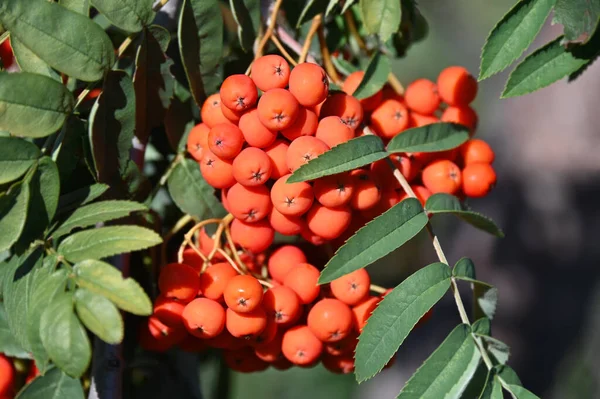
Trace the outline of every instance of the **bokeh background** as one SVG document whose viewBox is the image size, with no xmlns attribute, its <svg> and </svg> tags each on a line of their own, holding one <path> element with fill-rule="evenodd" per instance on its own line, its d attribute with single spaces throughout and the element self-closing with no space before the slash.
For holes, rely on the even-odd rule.
<svg viewBox="0 0 600 399">
<path fill-rule="evenodd" d="M 596 63 L 574 83 L 561 82 L 531 95 L 501 101 L 499 97 L 511 69 L 482 82 L 474 107 L 480 116 L 478 136 L 491 143 L 496 152 L 495 166 L 499 178 L 497 189 L 486 198 L 469 202 L 473 208 L 493 218 L 505 230 L 506 238 L 497 239 L 451 218 L 436 221 L 435 227 L 451 263 L 463 256 L 472 258 L 477 268 L 478 278 L 499 287 L 499 302 L 493 325 L 493 335 L 511 346 L 510 366 L 514 368 L 527 388 L 543 398 L 577 399 L 600 398 L 600 298 L 600 126 L 598 122 L 600 98 L 600 63 Z M 396 396 L 406 381 L 460 320 L 451 296 L 447 295 L 435 308 L 430 322 L 410 335 L 401 348 L 393 368 L 358 386 L 352 376 L 332 375 L 320 366 L 312 369 L 271 370 L 256 374 L 223 373 L 215 359 L 208 355 L 200 364 L 188 354 L 172 354 L 162 383 L 138 385 L 134 397 L 182 397 L 214 399 L 294 399 L 298 398 L 335 399 L 391 398 Z M 409 49 L 408 56 L 394 63 L 394 72 L 405 85 L 419 76 L 435 80 L 440 70 L 449 65 L 462 64 L 477 76 L 481 49 L 490 30 L 516 1 L 512 0 L 479 1 L 469 0 L 421 0 L 420 9 L 429 22 L 429 37 Z M 398 251 L 369 267 L 376 284 L 392 287 L 416 269 L 436 259 L 427 237 L 424 233 Z M 551 17 L 529 52 L 561 34 L 562 27 L 551 25 Z M 461 289 L 468 303 L 470 287 L 464 285 Z"/>
</svg>

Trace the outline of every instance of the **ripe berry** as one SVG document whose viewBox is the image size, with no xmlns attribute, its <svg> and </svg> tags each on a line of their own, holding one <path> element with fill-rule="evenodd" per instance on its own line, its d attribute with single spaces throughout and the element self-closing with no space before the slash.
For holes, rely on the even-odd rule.
<svg viewBox="0 0 600 399">
<path fill-rule="evenodd" d="M 381 190 L 374 180 L 372 175 L 370 172 L 360 169 L 350 171 L 350 176 L 352 179 L 354 190 L 350 203 L 352 208 L 358 210 L 365 210 L 373 207 L 381 200 Z"/>
<path fill-rule="evenodd" d="M 372 163 L 370 168 L 371 174 L 379 186 L 385 188 L 390 185 L 394 188 L 402 188 L 394 176 L 394 170 L 389 163 L 387 159 L 383 159 Z M 420 170 L 418 161 L 412 160 L 409 156 L 401 154 L 392 154 L 387 158 L 389 158 L 396 170 L 397 168 L 409 183 L 416 178 Z"/>
<path fill-rule="evenodd" d="M 252 108 L 255 105 L 258 98 L 258 92 L 255 84 L 248 76 L 241 74 L 228 76 L 223 82 L 220 91 L 221 102 L 228 108 L 235 111 L 241 111 Z"/>
<path fill-rule="evenodd" d="M 208 136 L 210 129 L 205 123 L 200 123 L 192 128 L 189 133 L 187 140 L 187 150 L 190 154 L 196 161 L 200 161 L 202 157 L 203 149 L 208 148 Z"/>
<path fill-rule="evenodd" d="M 362 301 L 369 293 L 371 281 L 368 272 L 364 269 L 359 269 L 339 278 L 331 282 L 330 287 L 334 296 L 341 301 L 349 305 L 354 305 Z"/>
<path fill-rule="evenodd" d="M 287 183 L 288 178 L 292 175 L 288 174 L 278 179 L 272 187 L 270 195 L 274 208 L 284 215 L 293 216 L 299 216 L 307 212 L 313 203 L 314 197 L 312 186 L 308 182 Z"/>
<path fill-rule="evenodd" d="M 297 365 L 307 365 L 311 364 L 317 360 L 323 351 L 323 344 L 311 331 L 308 326 L 297 326 L 293 327 L 284 333 L 282 343 L 282 352 L 286 359 Z"/>
<path fill-rule="evenodd" d="M 205 298 L 196 298 L 185 307 L 183 314 L 184 325 L 190 334 L 202 339 L 212 338 L 218 335 L 223 331 L 225 324 L 225 312 L 222 306 L 217 302 L 213 300 Z"/>
<path fill-rule="evenodd" d="M 268 267 L 269 275 L 275 280 L 282 283 L 286 275 L 293 267 L 302 263 L 306 263 L 307 259 L 305 255 L 301 249 L 292 245 L 284 245 L 273 251 L 268 261 Z"/>
<path fill-rule="evenodd" d="M 318 123 L 318 117 L 313 111 L 300 107 L 298 115 L 295 121 L 287 128 L 282 130 L 281 133 L 285 138 L 291 141 L 301 136 L 313 136 L 317 130 Z"/>
<path fill-rule="evenodd" d="M 239 350 L 247 346 L 247 340 L 240 338 L 235 337 L 225 328 L 220 334 L 213 338 L 205 340 L 210 347 L 212 347 L 219 349 L 234 350 Z"/>
<path fill-rule="evenodd" d="M 270 318 L 267 314 L 267 322 L 266 326 L 262 332 L 253 338 L 253 339 L 250 343 L 250 345 L 256 348 L 269 343 L 274 340 L 277 335 L 278 331 L 278 326 L 274 319 Z"/>
<path fill-rule="evenodd" d="M 355 364 L 354 359 L 352 354 L 345 354 L 340 356 L 324 355 L 322 358 L 322 362 L 324 367 L 331 372 L 338 374 L 350 374 L 354 372 Z"/>
<path fill-rule="evenodd" d="M 461 188 L 461 172 L 457 165 L 450 161 L 446 160 L 438 160 L 431 163 L 423 169 L 422 176 L 422 180 L 425 187 L 434 194 L 437 193 L 441 193 L 454 194 Z"/>
<path fill-rule="evenodd" d="M 471 134 L 473 133 L 476 127 L 478 122 L 478 118 L 476 113 L 471 107 L 467 106 L 462 106 L 460 107 L 449 107 L 445 109 L 442 115 L 441 121 L 446 122 L 450 122 L 457 123 L 463 125 L 467 127 L 471 130 Z"/>
<path fill-rule="evenodd" d="M 306 107 L 313 107 L 320 103 L 327 97 L 329 89 L 329 83 L 325 71 L 318 65 L 311 63 L 302 63 L 293 68 L 290 74 L 289 85 L 289 89 L 300 104 Z"/>
<path fill-rule="evenodd" d="M 430 80 L 424 79 L 417 79 L 408 86 L 405 93 L 405 100 L 408 108 L 418 113 L 425 115 L 431 115 L 437 110 L 440 104 L 440 98 L 438 93 L 436 84 Z"/>
<path fill-rule="evenodd" d="M 229 189 L 227 194 L 229 210 L 236 218 L 249 223 L 253 223 L 261 220 L 268 216 L 272 206 L 268 188 L 263 185 L 248 187 L 237 183 Z"/>
<path fill-rule="evenodd" d="M 208 137 L 208 149 L 222 159 L 231 159 L 238 155 L 241 150 L 244 143 L 244 137 L 240 129 L 236 126 L 229 124 L 218 124 L 211 128 Z"/>
<path fill-rule="evenodd" d="M 252 311 L 260 305 L 263 297 L 263 291 L 262 286 L 258 280 L 254 277 L 249 275 L 239 275 L 230 279 L 225 288 L 223 295 L 225 302 L 230 309 L 240 313 L 246 313 Z"/>
<path fill-rule="evenodd" d="M 202 122 L 206 124 L 210 128 L 219 124 L 232 124 L 232 122 L 230 121 L 223 115 L 221 107 L 221 99 L 219 94 L 216 93 L 209 96 L 205 101 L 202 106 L 201 112 L 201 116 Z"/>
<path fill-rule="evenodd" d="M 278 324 L 288 324 L 295 322 L 300 316 L 302 310 L 300 300 L 296 293 L 291 288 L 284 286 L 278 286 L 268 289 L 265 293 L 263 299 L 263 307 L 267 313 L 268 317 L 274 320 Z"/>
<path fill-rule="evenodd" d="M 460 153 L 462 158 L 465 165 L 476 163 L 485 163 L 492 164 L 494 160 L 495 156 L 494 152 L 491 147 L 488 143 L 480 139 L 470 139 L 460 147 Z"/>
<path fill-rule="evenodd" d="M 277 132 L 274 132 L 268 129 L 260 122 L 257 109 L 253 109 L 243 114 L 239 122 L 239 127 L 243 135 L 246 142 L 253 147 L 264 148 L 270 146 L 275 140 L 277 136 Z"/>
<path fill-rule="evenodd" d="M 410 121 L 408 110 L 404 104 L 397 100 L 393 99 L 387 99 L 380 104 L 371 114 L 371 124 L 377 134 L 386 139 L 390 139 L 397 135 L 409 127 Z"/>
<path fill-rule="evenodd" d="M 275 208 L 273 208 L 269 216 L 269 222 L 274 230 L 282 235 L 291 236 L 300 234 L 305 227 L 306 223 L 304 219 L 300 216 L 291 216 L 285 215 L 281 213 Z"/>
<path fill-rule="evenodd" d="M 413 127 L 420 127 L 428 125 L 439 122 L 440 121 L 436 116 L 430 115 L 423 115 L 416 112 L 411 112 L 409 116 L 410 118 L 410 125 Z"/>
<path fill-rule="evenodd" d="M 465 195 L 476 198 L 486 196 L 496 184 L 496 173 L 490 164 L 486 163 L 473 163 L 465 166 L 462 172 L 462 189 Z"/>
<path fill-rule="evenodd" d="M 144 336 L 148 332 L 147 338 L 153 338 L 150 340 L 151 346 L 156 347 L 161 351 L 166 350 L 182 341 L 187 335 L 186 328 L 180 327 L 170 327 L 164 324 L 155 316 L 150 316 L 147 321 L 144 330 Z M 185 326 L 185 319 L 184 324 Z"/>
<path fill-rule="evenodd" d="M 349 225 L 352 217 L 352 213 L 349 207 L 345 206 L 336 208 L 329 208 L 317 203 L 315 203 L 308 212 L 306 218 L 308 228 L 315 234 L 327 240 L 335 239 L 343 233 Z"/>
<path fill-rule="evenodd" d="M 353 94 L 360 84 L 364 77 L 365 71 L 356 71 L 348 75 L 342 86 L 342 89 L 346 94 L 351 95 Z M 374 110 L 381 102 L 383 97 L 383 93 L 380 89 L 378 92 L 367 98 L 359 100 L 364 110 L 368 112 Z"/>
<path fill-rule="evenodd" d="M 260 99 L 257 108 L 259 120 L 264 126 L 273 131 L 279 131 L 288 128 L 292 125 L 299 114 L 300 105 L 294 96 L 288 91 L 284 89 L 280 89 L 276 88 L 265 92 Z"/>
<path fill-rule="evenodd" d="M 222 298 L 225 288 L 231 279 L 238 275 L 237 271 L 227 262 L 221 262 L 210 265 L 200 276 L 200 289 L 203 295 L 207 298 L 217 301 Z"/>
<path fill-rule="evenodd" d="M 285 140 L 280 139 L 274 142 L 264 150 L 268 157 L 270 158 L 272 166 L 271 178 L 277 179 L 289 173 L 289 170 L 286 161 L 286 155 L 289 147 L 289 143 Z"/>
<path fill-rule="evenodd" d="M 348 305 L 337 299 L 326 298 L 317 302 L 308 313 L 307 324 L 310 329 L 317 338 L 324 342 L 333 342 L 338 341 L 346 337 L 352 329 L 352 313 Z"/>
<path fill-rule="evenodd" d="M 267 220 L 262 220 L 252 223 L 247 223 L 238 219 L 234 219 L 230 225 L 232 239 L 235 243 L 254 253 L 259 253 L 266 250 L 272 243 L 274 238 L 274 231 Z"/>
<path fill-rule="evenodd" d="M 237 312 L 230 308 L 227 309 L 226 314 L 226 328 L 234 337 L 241 338 L 245 338 L 249 339 L 257 336 L 266 328 L 267 322 L 267 317 L 265 311 L 260 307 L 258 307 L 249 312 L 241 313 Z"/>
<path fill-rule="evenodd" d="M 256 357 L 253 350 L 248 347 L 237 350 L 227 350 L 223 351 L 223 358 L 226 365 L 232 370 L 243 373 L 249 373 L 262 371 L 268 368 L 268 363 L 265 362 Z"/>
<path fill-rule="evenodd" d="M 12 362 L 6 357 L 2 354 L 0 354 L 0 395 L 5 395 L 9 398 L 12 393 L 15 382 L 15 371 L 13 367 Z"/>
<path fill-rule="evenodd" d="M 160 296 L 155 300 L 154 307 L 153 315 L 159 319 L 162 323 L 170 327 L 177 328 L 182 326 L 183 321 L 182 316 L 185 306 L 186 305 L 176 300 Z"/>
<path fill-rule="evenodd" d="M 221 104 L 221 110 L 223 114 L 224 117 L 234 124 L 238 124 L 239 121 L 245 110 L 237 111 L 239 110 L 233 110 L 224 105 L 222 101 Z"/>
<path fill-rule="evenodd" d="M 265 152 L 258 148 L 248 147 L 241 151 L 233 161 L 233 175 L 237 182 L 245 186 L 255 186 L 263 184 L 270 178 L 272 169 L 271 161 Z"/>
<path fill-rule="evenodd" d="M 159 289 L 162 295 L 167 298 L 173 298 L 185 303 L 189 302 L 194 298 L 195 298 L 199 290 L 199 282 L 198 273 L 191 267 L 184 264 L 172 263 L 167 265 L 161 270 L 158 281 Z"/>
<path fill-rule="evenodd" d="M 286 163 L 290 172 L 293 172 L 301 166 L 307 163 L 330 149 L 328 145 L 318 138 L 310 136 L 301 136 L 294 140 L 289 146 L 286 156 Z"/>
<path fill-rule="evenodd" d="M 336 175 L 332 175 L 320 178 L 314 181 L 313 189 L 315 197 L 319 203 L 327 207 L 333 208 L 342 206 L 348 203 L 351 199 L 353 192 L 353 186 L 351 176 L 345 172 Z"/>
<path fill-rule="evenodd" d="M 357 331 L 362 332 L 362 330 L 366 324 L 368 319 L 377 306 L 381 299 L 381 298 L 373 296 L 369 296 L 359 303 L 351 308 L 352 313 L 354 326 Z"/>
<path fill-rule="evenodd" d="M 279 359 L 281 355 L 281 349 L 283 337 L 283 333 L 279 332 L 275 336 L 270 342 L 258 345 L 255 346 L 255 353 L 258 358 L 268 363 L 272 363 Z"/>
<path fill-rule="evenodd" d="M 283 285 L 291 289 L 296 293 L 303 304 L 308 304 L 314 301 L 320 293 L 320 287 L 317 282 L 320 274 L 318 269 L 307 263 L 302 263 L 295 266 L 284 276 Z"/>
<path fill-rule="evenodd" d="M 256 85 L 261 91 L 265 92 L 271 89 L 278 88 L 285 88 L 288 84 L 290 73 L 290 69 L 289 65 L 285 59 L 278 55 L 266 55 L 257 59 L 253 62 L 250 76 Z"/>
<path fill-rule="evenodd" d="M 321 107 L 319 117 L 322 118 L 329 116 L 337 116 L 341 118 L 344 124 L 355 130 L 359 127 L 363 120 L 364 112 L 360 102 L 355 98 L 344 93 L 335 93 L 327 99 Z"/>
<path fill-rule="evenodd" d="M 325 344 L 324 349 L 327 354 L 334 356 L 338 356 L 346 354 L 352 354 L 357 346 L 358 340 L 358 335 L 356 331 L 352 330 L 346 337 L 338 341 Z"/>
<path fill-rule="evenodd" d="M 319 122 L 315 137 L 321 140 L 331 148 L 354 138 L 354 130 L 345 124 L 342 119 L 336 116 L 331 116 L 321 119 Z"/>
<path fill-rule="evenodd" d="M 437 85 L 440 97 L 443 101 L 452 106 L 463 106 L 467 105 L 473 101 L 477 94 L 478 85 L 476 80 L 464 67 L 456 66 L 452 66 L 444 69 L 439 75 L 437 81 Z"/>
<path fill-rule="evenodd" d="M 425 204 L 427 200 L 432 194 L 432 192 L 428 189 L 427 188 L 420 185 L 411 185 L 411 187 L 415 194 L 417 198 L 420 202 L 422 206 L 425 206 Z M 401 196 L 400 201 L 401 201 L 408 197 L 408 194 L 405 193 Z"/>
<path fill-rule="evenodd" d="M 309 226 L 305 226 L 301 232 L 301 237 L 306 241 L 310 243 L 315 246 L 319 246 L 324 244 L 324 243 L 328 241 L 324 238 L 312 232 L 308 227 Z"/>
<path fill-rule="evenodd" d="M 233 168 L 232 161 L 221 159 L 209 150 L 205 148 L 200 164 L 201 173 L 206 182 L 215 188 L 227 188 L 233 186 L 236 182 L 236 181 L 233 175 Z"/>
</svg>

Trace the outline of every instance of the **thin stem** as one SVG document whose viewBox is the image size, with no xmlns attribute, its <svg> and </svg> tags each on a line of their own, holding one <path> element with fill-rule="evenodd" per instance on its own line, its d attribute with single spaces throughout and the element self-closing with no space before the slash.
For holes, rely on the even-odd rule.
<svg viewBox="0 0 600 399">
<path fill-rule="evenodd" d="M 403 86 L 396 76 L 391 72 L 390 72 L 388 76 L 388 82 L 395 92 L 400 95 L 404 95 L 405 90 Z"/>
<path fill-rule="evenodd" d="M 197 224 L 185 234 L 183 243 L 181 244 L 179 249 L 177 258 L 179 263 L 181 263 L 183 259 L 183 253 L 186 247 L 190 245 L 195 252 L 204 260 L 202 261 L 207 261 L 206 256 L 200 252 L 198 248 L 192 243 L 192 239 L 195 232 L 201 228 L 209 224 L 214 223 L 220 223 L 221 219 L 214 218 L 212 219 L 208 219 L 201 222 Z"/>
<path fill-rule="evenodd" d="M 1 44 L 6 40 L 9 38 L 10 32 L 8 31 L 4 31 L 0 36 L 0 44 Z"/>
<path fill-rule="evenodd" d="M 163 243 L 161 247 L 161 263 L 166 265 L 167 258 L 166 253 L 168 244 L 172 237 L 180 231 L 184 227 L 194 219 L 191 216 L 186 214 L 178 220 L 171 230 L 166 234 L 163 240 Z"/>
<path fill-rule="evenodd" d="M 385 294 L 387 290 L 385 287 L 383 287 L 373 284 L 371 284 L 370 287 L 370 291 L 372 291 L 381 295 Z"/>
<path fill-rule="evenodd" d="M 271 41 L 273 42 L 280 52 L 292 66 L 296 66 L 298 64 L 295 60 L 287 51 L 274 33 L 271 37 Z"/>
<path fill-rule="evenodd" d="M 170 1 L 168 0 L 160 0 L 158 3 L 157 2 L 153 8 L 153 11 L 158 11 L 165 5 Z"/>
<path fill-rule="evenodd" d="M 301 53 L 298 62 L 299 64 L 305 62 L 309 51 L 312 40 L 315 34 L 320 27 L 322 22 L 322 15 L 318 13 L 313 19 L 307 35 L 305 39 Z"/>
<path fill-rule="evenodd" d="M 229 226 L 226 226 L 225 230 L 225 234 L 228 245 L 233 257 L 239 266 L 244 270 L 244 274 L 246 274 L 248 269 L 244 262 L 240 258 L 235 245 L 232 238 Z"/>
<path fill-rule="evenodd" d="M 332 62 L 330 53 L 326 43 L 323 25 L 319 25 L 318 31 L 317 31 L 321 53 L 325 69 L 330 78 L 335 84 L 339 85 L 342 82 L 335 67 Z"/>
<path fill-rule="evenodd" d="M 214 256 L 221 245 L 221 239 L 224 229 L 230 224 L 233 219 L 233 214 L 229 214 L 223 218 L 219 224 L 219 226 L 215 234 L 213 247 L 207 258 L 210 262 Z"/>
<path fill-rule="evenodd" d="M 277 16 L 281 5 L 284 0 L 276 0 L 276 1 L 269 17 L 269 23 L 268 27 L 259 44 L 255 54 L 255 59 L 259 58 L 262 54 L 275 28 L 277 21 Z"/>
<path fill-rule="evenodd" d="M 276 32 L 278 39 L 295 53 L 299 56 L 302 50 L 302 45 L 296 40 L 283 28 L 283 27 L 279 26 L 276 28 Z M 317 63 L 317 60 L 309 53 L 307 56 L 307 61 L 313 63 Z"/>
<path fill-rule="evenodd" d="M 370 52 L 367 47 L 365 42 L 359 33 L 352 12 L 349 10 L 344 13 L 344 17 L 345 23 L 352 36 L 358 44 L 359 48 L 364 51 L 368 56 Z"/>
<path fill-rule="evenodd" d="M 236 261 L 231 258 L 222 248 L 217 248 L 217 252 L 223 256 L 230 264 L 236 271 L 239 275 L 246 274 L 246 273 L 242 271 Z"/>
</svg>

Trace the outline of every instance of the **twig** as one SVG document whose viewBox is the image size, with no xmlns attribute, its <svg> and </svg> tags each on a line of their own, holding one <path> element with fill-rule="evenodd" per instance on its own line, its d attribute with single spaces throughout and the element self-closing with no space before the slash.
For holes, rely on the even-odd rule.
<svg viewBox="0 0 600 399">
<path fill-rule="evenodd" d="M 339 85 L 342 82 L 333 64 L 329 50 L 326 43 L 323 25 L 319 25 L 317 32 L 318 36 L 323 63 L 326 71 L 330 78 L 335 84 Z"/>
<path fill-rule="evenodd" d="M 274 5 L 272 10 L 270 16 L 269 24 L 266 31 L 261 40 L 255 53 L 255 59 L 259 58 L 262 54 L 275 28 L 277 21 L 277 15 L 283 0 L 277 0 Z"/>
<path fill-rule="evenodd" d="M 370 291 L 372 291 L 374 292 L 382 295 L 386 293 L 387 289 L 384 287 L 379 286 L 374 284 L 371 284 L 370 287 Z"/>
<path fill-rule="evenodd" d="M 403 86 L 396 76 L 391 72 L 390 72 L 388 76 L 388 82 L 395 92 L 400 95 L 404 95 L 405 90 Z"/>
<path fill-rule="evenodd" d="M 313 19 L 307 35 L 305 39 L 301 53 L 298 62 L 299 64 L 305 62 L 309 51 L 312 40 L 315 34 L 320 27 L 322 22 L 322 15 L 318 13 Z"/>
<path fill-rule="evenodd" d="M 192 243 L 192 239 L 195 232 L 201 228 L 209 224 L 214 223 L 220 223 L 221 219 L 214 218 L 212 219 L 208 219 L 201 222 L 197 224 L 185 234 L 184 239 L 179 249 L 177 258 L 179 263 L 181 263 L 183 259 L 183 253 L 186 247 L 190 245 L 194 251 L 204 260 L 202 261 L 207 261 L 206 256 L 200 252 L 196 246 Z"/>
<path fill-rule="evenodd" d="M 299 56 L 302 51 L 302 45 L 297 41 L 286 31 L 284 27 L 278 26 L 276 29 L 276 34 L 283 44 L 288 45 L 286 46 Z M 309 52 L 307 56 L 307 61 L 313 63 L 318 63 L 314 56 Z"/>
<path fill-rule="evenodd" d="M 363 51 L 368 55 L 370 55 L 370 51 L 367 47 L 365 42 L 358 31 L 354 17 L 351 10 L 349 10 L 344 13 L 344 17 L 346 25 L 352 36 L 358 44 L 359 48 Z"/>
<path fill-rule="evenodd" d="M 275 34 L 274 33 L 271 37 L 271 41 L 273 42 L 280 52 L 292 66 L 296 66 L 298 64 L 297 63 L 294 58 L 290 55 L 279 40 Z"/>
<path fill-rule="evenodd" d="M 167 258 L 166 253 L 168 244 L 172 237 L 176 234 L 186 225 L 194 219 L 189 215 L 185 215 L 179 219 L 173 227 L 165 236 L 163 240 L 163 243 L 161 247 L 161 264 L 167 264 Z"/>
<path fill-rule="evenodd" d="M 215 234 L 213 241 L 214 242 L 213 247 L 207 258 L 210 262 L 220 247 L 220 243 L 223 231 L 230 224 L 233 219 L 233 214 L 229 214 L 223 218 L 219 224 L 219 226 Z"/>
</svg>

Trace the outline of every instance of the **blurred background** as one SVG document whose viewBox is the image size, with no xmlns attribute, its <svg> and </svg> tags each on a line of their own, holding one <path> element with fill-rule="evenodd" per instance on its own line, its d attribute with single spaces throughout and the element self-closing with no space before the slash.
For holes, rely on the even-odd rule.
<svg viewBox="0 0 600 399">
<path fill-rule="evenodd" d="M 499 303 L 493 323 L 493 335 L 511 346 L 510 365 L 518 374 L 527 388 L 542 398 L 579 399 L 600 398 L 600 333 L 600 250 L 600 156 L 600 132 L 597 121 L 600 96 L 600 63 L 596 63 L 574 83 L 560 82 L 531 95 L 505 100 L 498 99 L 511 69 L 481 83 L 475 107 L 480 117 L 477 136 L 488 141 L 496 151 L 497 188 L 487 198 L 469 202 L 473 208 L 493 218 L 505 230 L 506 238 L 498 239 L 451 219 L 435 220 L 435 227 L 451 263 L 464 256 L 472 258 L 477 268 L 478 278 L 496 286 L 499 291 Z M 199 370 L 194 356 L 175 353 L 164 380 L 158 384 L 146 384 L 136 389 L 135 397 L 189 397 L 213 399 L 273 398 L 350 399 L 395 397 L 410 376 L 460 321 L 452 298 L 448 294 L 434 309 L 433 317 L 426 325 L 412 333 L 402 346 L 393 367 L 359 386 L 352 376 L 332 375 L 320 366 L 312 369 L 270 370 L 257 374 L 219 373 L 219 364 L 210 355 L 203 359 Z M 434 80 L 444 67 L 457 64 L 465 66 L 477 76 L 481 49 L 490 30 L 516 1 L 498 0 L 491 2 L 460 0 L 451 1 L 421 0 L 420 10 L 429 22 L 430 31 L 427 38 L 410 49 L 407 57 L 394 63 L 394 72 L 405 85 L 420 76 Z M 392 288 L 418 268 L 436 259 L 426 234 L 421 234 L 401 249 L 369 267 L 375 283 Z M 529 52 L 561 34 L 563 27 L 550 25 L 551 17 Z M 461 286 L 464 300 L 469 301 L 470 286 Z"/>
</svg>

